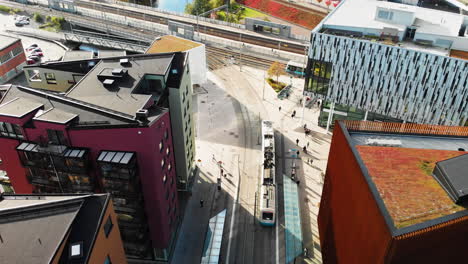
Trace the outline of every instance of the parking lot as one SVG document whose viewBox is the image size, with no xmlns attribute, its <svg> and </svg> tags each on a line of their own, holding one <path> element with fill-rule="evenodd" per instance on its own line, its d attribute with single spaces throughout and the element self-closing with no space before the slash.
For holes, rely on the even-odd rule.
<svg viewBox="0 0 468 264">
<path fill-rule="evenodd" d="M 38 28 L 39 24 L 32 20 L 32 15 L 30 15 L 30 24 L 19 27 L 15 26 L 15 22 L 14 15 L 4 14 L 6 13 L 0 13 L 0 34 L 6 35 L 19 38 L 22 40 L 23 48 L 27 48 L 29 46 L 33 44 L 37 44 L 42 50 L 44 55 L 42 58 L 42 62 L 58 60 L 62 57 L 65 51 L 63 47 L 53 42 L 35 38 L 20 35 L 20 34 L 9 32 L 10 31 L 18 31 L 20 32 L 25 29 L 31 29 L 40 30 Z"/>
</svg>

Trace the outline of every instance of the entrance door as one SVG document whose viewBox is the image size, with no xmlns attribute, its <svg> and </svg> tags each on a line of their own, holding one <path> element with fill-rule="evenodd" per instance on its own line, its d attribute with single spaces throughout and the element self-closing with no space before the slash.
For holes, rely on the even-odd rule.
<svg viewBox="0 0 468 264">
<path fill-rule="evenodd" d="M 412 40 L 413 40 L 415 35 L 416 29 L 417 28 L 408 27 L 406 31 L 405 38 L 405 39 Z"/>
</svg>

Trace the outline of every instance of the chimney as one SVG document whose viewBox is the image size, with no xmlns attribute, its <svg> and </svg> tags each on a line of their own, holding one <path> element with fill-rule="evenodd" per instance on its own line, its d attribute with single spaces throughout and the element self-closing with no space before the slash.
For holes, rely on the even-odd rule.
<svg viewBox="0 0 468 264">
<path fill-rule="evenodd" d="M 148 122 L 148 110 L 146 109 L 139 109 L 136 113 L 136 120 L 140 121 L 144 123 Z"/>
</svg>

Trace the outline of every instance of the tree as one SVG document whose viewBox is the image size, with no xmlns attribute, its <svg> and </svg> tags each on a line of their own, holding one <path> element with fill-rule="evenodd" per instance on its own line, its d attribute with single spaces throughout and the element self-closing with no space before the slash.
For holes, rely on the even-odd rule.
<svg viewBox="0 0 468 264">
<path fill-rule="evenodd" d="M 278 62 L 274 62 L 270 67 L 267 72 L 269 77 L 276 76 L 276 82 L 278 83 L 279 76 L 281 75 L 285 75 L 285 72 L 282 65 Z"/>
<path fill-rule="evenodd" d="M 191 3 L 187 4 L 185 8 L 185 12 L 194 15 L 198 15 L 206 12 L 212 9 L 212 7 L 210 1 L 211 0 L 194 0 L 193 3 Z"/>
</svg>

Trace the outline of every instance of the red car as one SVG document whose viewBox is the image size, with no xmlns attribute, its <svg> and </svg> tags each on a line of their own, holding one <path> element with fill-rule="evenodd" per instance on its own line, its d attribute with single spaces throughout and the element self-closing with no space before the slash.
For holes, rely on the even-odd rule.
<svg viewBox="0 0 468 264">
<path fill-rule="evenodd" d="M 28 58 L 26 61 L 28 65 L 34 64 L 37 62 L 35 60 Z"/>
<path fill-rule="evenodd" d="M 44 56 L 42 51 L 35 51 L 31 52 L 32 57 L 33 56 L 37 56 L 42 57 Z"/>
</svg>

